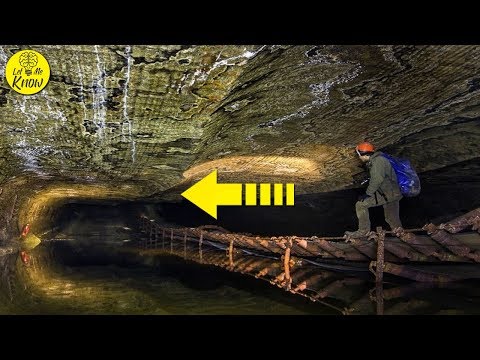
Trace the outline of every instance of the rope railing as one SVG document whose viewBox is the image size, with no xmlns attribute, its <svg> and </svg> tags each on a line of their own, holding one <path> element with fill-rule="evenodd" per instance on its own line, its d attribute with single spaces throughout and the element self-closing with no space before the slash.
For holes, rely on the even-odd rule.
<svg viewBox="0 0 480 360">
<path fill-rule="evenodd" d="M 329 266 L 310 259 L 297 258 L 293 256 L 275 256 L 266 257 L 248 250 L 237 248 L 231 251 L 227 245 L 206 240 L 202 242 L 201 253 L 198 245 L 187 241 L 186 251 L 182 239 L 176 241 L 174 236 L 173 255 L 189 260 L 219 267 L 231 271 L 251 276 L 257 279 L 265 281 L 286 291 L 309 299 L 342 314 L 370 313 L 387 314 L 394 309 L 396 302 L 391 300 L 406 295 L 408 299 L 412 294 L 425 288 L 438 287 L 444 287 L 446 278 L 431 275 L 429 280 L 425 274 L 413 273 L 409 275 L 418 277 L 418 281 L 422 281 L 421 285 L 403 285 L 399 287 L 390 281 L 385 283 L 379 276 L 373 284 L 364 277 L 352 277 L 351 271 L 356 271 L 355 266 L 333 264 Z M 382 268 L 378 260 L 371 263 L 371 269 L 376 274 L 380 274 Z M 385 261 L 384 268 L 390 271 L 391 264 Z M 437 281 L 436 285 L 431 285 L 428 281 Z M 162 249 L 152 249 L 145 250 L 154 252 Z M 344 275 L 339 275 L 338 270 L 343 271 Z M 168 244 L 165 252 L 170 253 Z M 405 269 L 395 269 L 400 273 Z M 377 305 L 372 308 L 372 301 Z M 388 290 L 383 290 L 386 285 Z"/>
<path fill-rule="evenodd" d="M 373 244 L 371 240 L 375 237 L 375 232 L 371 232 L 370 239 L 346 239 L 342 237 L 301 237 L 297 236 L 265 237 L 231 233 L 220 227 L 212 225 L 208 225 L 198 228 L 173 228 L 161 227 L 162 241 L 165 242 L 165 231 L 170 232 L 170 236 L 177 238 L 187 233 L 187 241 L 197 241 L 202 236 L 211 240 L 228 244 L 233 240 L 236 246 L 251 248 L 261 251 L 284 253 L 286 243 L 292 241 L 292 250 L 296 255 L 341 258 L 348 260 L 359 261 L 372 258 Z M 388 261 L 400 261 L 404 259 L 418 261 L 471 261 L 480 262 L 479 252 L 470 248 L 447 234 L 440 226 L 436 229 L 433 224 L 428 224 L 422 228 L 412 229 L 402 229 L 394 231 L 385 231 L 385 234 L 396 235 L 391 238 L 399 239 L 398 243 L 388 241 L 386 247 Z M 158 240 L 159 232 L 156 224 L 154 224 L 146 246 L 155 245 Z M 427 239 L 419 239 L 413 232 L 427 231 Z M 149 219 L 144 217 L 144 226 L 148 226 Z M 342 239 L 343 243 L 335 241 Z M 218 229 L 221 233 L 216 232 Z"/>
<path fill-rule="evenodd" d="M 228 258 L 229 266 L 232 267 L 234 251 L 252 251 L 257 255 L 270 253 L 282 259 L 287 286 L 289 278 L 288 259 L 292 257 L 307 259 L 319 258 L 363 262 L 370 262 L 370 268 L 375 275 L 378 281 L 382 282 L 384 269 L 401 276 L 407 274 L 409 278 L 416 279 L 410 272 L 387 264 L 403 264 L 411 261 L 427 263 L 445 263 L 480 262 L 480 251 L 459 240 L 453 235 L 470 227 L 480 232 L 480 210 L 479 208 L 449 222 L 437 225 L 429 223 L 421 228 L 407 229 L 400 228 L 390 231 L 386 231 L 380 227 L 363 238 L 327 237 L 275 236 L 269 237 L 230 232 L 222 227 L 214 225 L 207 225 L 195 228 L 179 228 L 159 226 L 152 220 L 144 216 L 141 217 L 141 230 L 148 236 L 143 239 L 143 247 L 147 249 L 152 248 L 165 250 L 167 246 L 170 253 L 174 253 L 174 247 L 181 247 L 186 252 L 188 243 L 196 243 L 201 258 L 204 244 L 222 244 Z M 477 243 L 480 249 L 480 237 Z M 427 279 L 423 274 L 420 278 Z M 415 234 L 421 231 L 425 234 Z"/>
<path fill-rule="evenodd" d="M 152 220 L 142 216 L 140 220 L 141 231 L 147 235 L 141 244 L 144 249 L 158 249 L 203 263 L 207 262 L 237 272 L 248 274 L 267 281 L 290 292 L 301 295 L 335 309 L 343 314 L 350 314 L 354 309 L 367 308 L 373 300 L 376 304 L 376 314 L 385 314 L 384 291 L 384 272 L 424 283 L 445 283 L 464 279 L 466 275 L 435 273 L 408 266 L 408 261 L 429 263 L 480 262 L 480 251 L 471 248 L 457 239 L 453 235 L 472 226 L 474 230 L 480 231 L 480 213 L 478 209 L 439 226 L 427 224 L 421 228 L 386 231 L 380 227 L 369 233 L 367 238 L 361 239 L 338 237 L 315 237 L 284 236 L 264 237 L 251 235 L 232 233 L 218 226 L 210 225 L 194 228 L 176 228 L 159 226 Z M 313 290 L 312 281 L 321 281 L 321 276 L 307 278 L 299 263 L 330 271 L 338 271 L 359 272 L 367 269 L 346 264 L 326 264 L 315 260 L 320 258 L 325 259 L 337 259 L 364 263 L 368 261 L 368 268 L 375 276 L 375 290 L 359 299 L 352 305 L 341 308 L 324 301 L 329 291 L 342 283 L 338 283 L 320 291 Z M 252 255 L 256 260 L 244 258 Z M 425 232 L 420 236 L 415 232 Z M 480 240 L 476 244 L 480 247 Z"/>
</svg>

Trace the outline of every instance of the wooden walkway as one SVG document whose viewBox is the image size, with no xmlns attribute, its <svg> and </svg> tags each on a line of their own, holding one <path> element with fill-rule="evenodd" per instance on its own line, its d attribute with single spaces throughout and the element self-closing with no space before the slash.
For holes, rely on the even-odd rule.
<svg viewBox="0 0 480 360">
<path fill-rule="evenodd" d="M 141 246 L 145 249 L 149 248 L 173 250 L 173 248 L 183 244 L 186 252 L 187 244 L 195 243 L 201 255 L 203 242 L 220 244 L 226 247 L 226 256 L 231 266 L 236 249 L 261 255 L 270 255 L 281 259 L 288 279 L 288 265 L 292 257 L 300 258 L 319 263 L 323 260 L 336 260 L 359 269 L 368 269 L 375 274 L 377 282 L 383 282 L 383 272 L 421 282 L 446 282 L 471 278 L 480 278 L 478 271 L 459 271 L 461 264 L 479 265 L 480 259 L 480 207 L 448 222 L 437 225 L 430 223 L 419 229 L 400 229 L 394 232 L 387 232 L 380 227 L 364 238 L 316 237 L 283 236 L 275 237 L 263 237 L 239 233 L 232 233 L 218 226 L 203 226 L 195 228 L 172 228 L 159 226 L 152 220 L 145 217 L 140 218 L 141 231 L 147 234 Z"/>
</svg>

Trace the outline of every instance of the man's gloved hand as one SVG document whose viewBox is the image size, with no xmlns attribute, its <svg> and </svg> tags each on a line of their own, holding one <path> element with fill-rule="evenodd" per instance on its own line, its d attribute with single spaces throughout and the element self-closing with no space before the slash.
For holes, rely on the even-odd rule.
<svg viewBox="0 0 480 360">
<path fill-rule="evenodd" d="M 370 197 L 370 195 L 364 194 L 362 196 L 361 194 L 358 198 L 358 201 L 364 201 L 366 199 Z"/>
</svg>

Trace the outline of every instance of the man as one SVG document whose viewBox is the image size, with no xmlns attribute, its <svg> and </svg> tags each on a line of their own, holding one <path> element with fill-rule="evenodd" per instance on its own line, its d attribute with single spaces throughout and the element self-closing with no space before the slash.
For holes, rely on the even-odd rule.
<svg viewBox="0 0 480 360">
<path fill-rule="evenodd" d="M 369 184 L 365 194 L 360 196 L 356 204 L 356 214 L 358 218 L 358 230 L 353 232 L 346 231 L 344 237 L 352 237 L 356 238 L 365 236 L 371 231 L 370 227 L 369 208 L 382 205 L 384 209 L 384 214 L 386 222 L 388 223 L 392 230 L 402 226 L 399 215 L 399 202 L 402 196 L 397 180 L 397 176 L 388 159 L 382 156 L 382 152 L 376 151 L 373 145 L 368 142 L 363 142 L 356 146 L 356 151 L 361 161 L 364 162 L 369 170 Z"/>
</svg>

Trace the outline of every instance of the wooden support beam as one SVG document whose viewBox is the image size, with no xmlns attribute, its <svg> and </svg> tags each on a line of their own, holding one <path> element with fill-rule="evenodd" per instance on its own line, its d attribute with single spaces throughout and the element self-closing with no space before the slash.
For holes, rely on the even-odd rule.
<svg viewBox="0 0 480 360">
<path fill-rule="evenodd" d="M 376 230 L 377 251 L 376 268 L 376 283 L 382 283 L 383 281 L 384 256 L 384 246 L 385 234 L 385 230 L 382 229 L 382 227 L 377 227 Z"/>
<path fill-rule="evenodd" d="M 165 230 L 166 229 L 162 228 L 162 249 L 165 249 Z"/>
<path fill-rule="evenodd" d="M 203 262 L 203 253 L 202 249 L 203 239 L 203 231 L 200 231 L 199 246 L 199 252 L 200 262 Z"/>
<path fill-rule="evenodd" d="M 233 269 L 234 265 L 233 260 L 233 248 L 234 240 L 233 236 L 230 240 L 228 255 L 229 257 L 229 267 Z"/>
<path fill-rule="evenodd" d="M 184 234 L 184 242 L 183 240 L 184 244 L 184 260 L 186 257 L 186 248 L 187 236 L 187 232 L 185 229 Z"/>
<path fill-rule="evenodd" d="M 376 307 L 377 315 L 384 315 L 384 301 L 383 286 L 383 282 L 379 283 L 376 283 Z"/>
<path fill-rule="evenodd" d="M 285 286 L 287 291 L 289 291 L 291 287 L 292 279 L 290 273 L 290 263 L 291 253 L 292 243 L 292 239 L 289 237 L 285 245 L 286 245 L 284 257 L 284 264 L 285 279 L 286 283 Z"/>
</svg>

